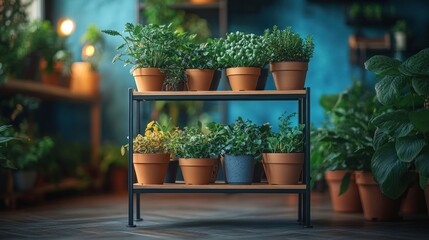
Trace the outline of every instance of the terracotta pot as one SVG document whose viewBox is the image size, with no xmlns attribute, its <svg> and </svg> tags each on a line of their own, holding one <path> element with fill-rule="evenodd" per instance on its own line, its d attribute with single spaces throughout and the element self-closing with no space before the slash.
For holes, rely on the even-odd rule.
<svg viewBox="0 0 429 240">
<path fill-rule="evenodd" d="M 208 91 L 210 88 L 211 82 L 214 74 L 214 70 L 212 69 L 188 69 L 187 68 L 186 73 L 188 76 L 188 90 L 191 91 Z"/>
<path fill-rule="evenodd" d="M 400 212 L 403 214 L 409 215 L 422 213 L 426 213 L 426 209 L 425 196 L 424 192 L 418 185 L 417 183 L 409 188 L 407 194 L 403 200 L 401 205 Z"/>
<path fill-rule="evenodd" d="M 48 72 L 46 69 L 47 67 L 47 63 L 45 59 L 41 59 L 39 65 L 39 67 L 41 71 L 41 75 L 42 83 L 46 85 L 57 86 L 61 85 L 60 84 L 62 75 L 63 63 L 60 61 L 55 62 L 54 65 L 53 70 Z"/>
<path fill-rule="evenodd" d="M 263 165 L 267 178 L 269 184 L 290 185 L 298 184 L 299 180 L 301 174 L 304 161 L 304 153 L 263 153 Z"/>
<path fill-rule="evenodd" d="M 161 69 L 155 68 L 138 68 L 133 71 L 133 75 L 137 86 L 137 90 L 140 92 L 145 91 L 161 91 L 162 89 L 165 76 L 166 75 L 159 70 Z"/>
<path fill-rule="evenodd" d="M 141 184 L 163 184 L 164 180 L 167 170 L 170 159 L 170 154 L 166 153 L 167 154 L 147 154 L 133 153 L 133 161 L 138 183 Z"/>
<path fill-rule="evenodd" d="M 334 211 L 339 212 L 346 212 L 351 213 L 358 212 L 362 212 L 362 208 L 358 188 L 355 179 L 355 175 L 352 171 L 344 170 L 338 170 L 334 171 L 325 171 L 325 178 L 328 184 L 332 206 Z M 349 186 L 346 192 L 339 196 L 341 183 L 344 175 L 350 171 L 351 175 Z"/>
<path fill-rule="evenodd" d="M 227 68 L 226 70 L 226 74 L 228 77 L 231 88 L 233 91 L 252 90 L 256 90 L 256 88 L 261 69 L 256 67 L 238 67 L 234 68 Z"/>
<path fill-rule="evenodd" d="M 308 68 L 308 62 L 277 62 L 270 64 L 270 70 L 272 71 L 275 84 L 277 90 L 300 90 L 304 88 L 305 81 Z"/>
<path fill-rule="evenodd" d="M 99 92 L 100 76 L 99 72 L 92 70 L 90 63 L 86 62 L 76 62 L 72 64 L 71 72 L 72 70 L 70 88 L 72 92 L 90 95 L 98 94 Z"/>
<path fill-rule="evenodd" d="M 428 180 L 426 188 L 424 189 L 425 197 L 427 207 L 428 215 L 429 213 L 429 180 Z"/>
<path fill-rule="evenodd" d="M 210 87 L 210 91 L 217 91 L 220 81 L 222 75 L 222 71 L 220 70 L 215 70 L 213 76 Z"/>
<path fill-rule="evenodd" d="M 110 169 L 109 178 L 109 184 L 110 190 L 114 192 L 115 193 L 122 193 L 127 192 L 127 186 L 128 172 L 127 168 L 121 167 L 115 167 Z"/>
<path fill-rule="evenodd" d="M 179 164 L 181 168 L 185 184 L 194 185 L 204 185 L 209 184 L 212 176 L 214 164 L 216 163 L 216 159 L 208 158 L 179 158 Z"/>
<path fill-rule="evenodd" d="M 385 221 L 400 220 L 399 211 L 401 200 L 399 199 L 395 200 L 388 197 L 381 192 L 379 185 L 375 181 L 373 177 L 372 173 L 368 172 L 357 171 L 355 174 L 360 196 L 365 219 L 371 221 Z"/>
</svg>

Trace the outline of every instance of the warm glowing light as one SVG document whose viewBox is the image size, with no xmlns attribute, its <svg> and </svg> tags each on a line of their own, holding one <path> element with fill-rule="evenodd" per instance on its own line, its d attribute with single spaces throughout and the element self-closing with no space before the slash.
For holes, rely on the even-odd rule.
<svg viewBox="0 0 429 240">
<path fill-rule="evenodd" d="M 82 58 L 85 59 L 89 57 L 90 57 L 94 56 L 95 52 L 95 47 L 93 45 L 87 44 L 89 45 L 85 45 L 82 50 Z"/>
<path fill-rule="evenodd" d="M 72 34 L 75 28 L 75 24 L 72 19 L 66 18 L 62 18 L 64 19 L 60 19 L 60 20 L 58 23 L 58 31 L 61 36 L 68 36 Z"/>
</svg>

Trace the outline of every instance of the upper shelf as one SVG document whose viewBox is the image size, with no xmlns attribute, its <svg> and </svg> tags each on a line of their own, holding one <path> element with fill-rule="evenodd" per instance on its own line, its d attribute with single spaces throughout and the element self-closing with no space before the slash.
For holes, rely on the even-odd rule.
<svg viewBox="0 0 429 240">
<path fill-rule="evenodd" d="M 218 1 L 219 2 L 209 3 L 198 4 L 187 2 L 176 3 L 169 5 L 169 6 L 174 9 L 186 10 L 190 10 L 209 9 L 220 9 L 221 5 L 222 4 Z M 146 8 L 147 4 L 145 3 L 139 3 L 139 8 L 142 9 Z"/>
<path fill-rule="evenodd" d="M 138 100 L 296 100 L 301 98 L 305 98 L 307 92 L 306 88 L 302 90 L 266 90 L 244 91 L 159 91 L 137 92 L 131 89 L 133 95 L 133 99 Z"/>
<path fill-rule="evenodd" d="M 25 94 L 29 96 L 37 97 L 43 99 L 55 100 L 58 99 L 81 102 L 94 102 L 99 101 L 99 95 L 88 95 L 76 93 L 71 92 L 69 89 L 63 87 L 55 86 L 44 85 L 38 82 L 31 81 L 27 80 L 8 80 L 4 84 L 0 86 L 0 93 L 5 94 Z"/>
</svg>

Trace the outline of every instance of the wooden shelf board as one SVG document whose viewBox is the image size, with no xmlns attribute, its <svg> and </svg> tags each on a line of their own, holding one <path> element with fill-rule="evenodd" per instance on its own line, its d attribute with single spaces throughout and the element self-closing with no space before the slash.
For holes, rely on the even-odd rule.
<svg viewBox="0 0 429 240">
<path fill-rule="evenodd" d="M 158 91 L 136 92 L 133 93 L 134 96 L 221 96 L 242 95 L 242 96 L 249 95 L 305 95 L 307 90 L 255 90 L 253 91 Z"/>
<path fill-rule="evenodd" d="M 227 184 L 222 182 L 218 182 L 213 184 L 203 185 L 187 185 L 182 182 L 178 182 L 176 183 L 167 183 L 158 185 L 154 184 L 145 185 L 136 183 L 134 185 L 134 189 L 149 189 L 172 190 L 179 190 L 183 189 L 196 190 L 204 190 L 208 189 L 213 190 L 270 190 L 306 190 L 306 184 L 288 185 L 270 185 L 266 183 L 254 183 L 250 185 L 241 185 Z"/>
<path fill-rule="evenodd" d="M 187 10 L 193 10 L 212 9 L 219 9 L 220 7 L 220 2 L 218 1 L 219 2 L 212 3 L 194 4 L 196 3 L 186 2 L 176 3 L 169 5 L 170 7 L 174 9 Z M 143 9 L 147 7 L 147 4 L 145 3 L 140 3 L 139 6 L 140 9 Z"/>
<path fill-rule="evenodd" d="M 26 80 L 9 80 L 5 82 L 5 84 L 0 86 L 0 93 L 5 94 L 25 94 L 30 96 L 37 97 L 44 99 L 61 99 L 73 101 L 84 102 L 94 102 L 99 100 L 99 95 L 90 95 L 75 93 L 66 88 L 58 86 L 54 86 L 44 85 L 42 83 Z"/>
</svg>

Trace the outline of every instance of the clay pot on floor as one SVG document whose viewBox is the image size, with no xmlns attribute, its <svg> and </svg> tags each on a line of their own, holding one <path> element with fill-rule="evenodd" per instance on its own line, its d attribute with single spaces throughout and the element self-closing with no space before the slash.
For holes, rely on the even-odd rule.
<svg viewBox="0 0 429 240">
<path fill-rule="evenodd" d="M 136 84 L 138 92 L 149 91 L 161 91 L 163 86 L 164 78 L 165 80 L 165 74 L 161 72 L 159 68 L 136 68 L 133 72 L 133 74 Z"/>
<path fill-rule="evenodd" d="M 170 154 L 147 154 L 133 153 L 133 163 L 137 178 L 137 182 L 140 184 L 163 184 L 166 173 L 168 168 L 168 164 L 170 160 Z"/>
<path fill-rule="evenodd" d="M 87 62 L 76 62 L 72 64 L 72 70 L 70 86 L 71 91 L 75 93 L 79 93 L 89 95 L 99 94 L 100 75 L 99 72 L 95 71 L 91 68 L 91 64 Z"/>
<path fill-rule="evenodd" d="M 419 181 L 419 176 L 417 172 L 415 171 L 411 171 L 410 173 L 410 177 L 414 179 L 415 184 L 411 185 L 408 190 L 402 202 L 400 210 L 401 213 L 407 215 L 417 214 L 422 213 L 426 213 L 426 204 L 425 199 L 424 192 L 420 187 L 418 183 Z"/>
<path fill-rule="evenodd" d="M 355 175 L 352 171 L 344 170 L 338 170 L 334 171 L 325 171 L 325 178 L 328 184 L 329 188 L 330 197 L 332 205 L 334 211 L 339 212 L 353 213 L 358 212 L 362 212 L 362 208 L 358 188 L 355 179 Z M 351 174 L 349 186 L 346 192 L 339 196 L 341 183 L 347 172 Z"/>
<path fill-rule="evenodd" d="M 263 153 L 263 165 L 267 178 L 269 184 L 282 185 L 294 185 L 299 183 L 299 179 L 301 174 L 304 161 L 304 153 Z"/>
<path fill-rule="evenodd" d="M 179 164 L 181 168 L 185 184 L 194 185 L 205 185 L 209 184 L 212 177 L 213 169 L 217 159 L 209 158 L 179 158 Z"/>
<path fill-rule="evenodd" d="M 227 68 L 226 70 L 226 74 L 228 77 L 231 88 L 234 91 L 252 90 L 256 90 L 258 79 L 260 75 L 261 69 L 256 67 L 236 67 L 234 68 Z"/>
<path fill-rule="evenodd" d="M 122 193 L 127 192 L 127 186 L 128 172 L 127 168 L 121 167 L 114 167 L 110 169 L 109 174 L 109 186 L 111 191 L 115 193 Z"/>
<path fill-rule="evenodd" d="M 187 68 L 186 73 L 188 76 L 188 80 L 187 84 L 188 88 L 188 91 L 208 91 L 210 88 L 211 82 L 213 78 L 214 72 L 214 70 L 210 69 L 188 69 Z"/>
<path fill-rule="evenodd" d="M 277 62 L 270 64 L 270 70 L 272 71 L 275 84 L 277 90 L 300 90 L 304 89 L 306 75 L 308 68 L 308 62 Z"/>
<path fill-rule="evenodd" d="M 360 196 L 365 219 L 371 221 L 391 221 L 400 220 L 399 211 L 401 203 L 400 199 L 395 200 L 388 197 L 382 193 L 378 184 L 374 179 L 372 173 L 360 171 L 356 171 L 355 174 Z"/>
</svg>

